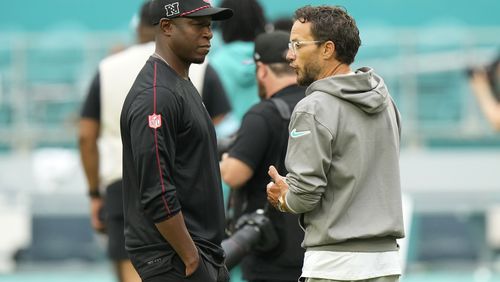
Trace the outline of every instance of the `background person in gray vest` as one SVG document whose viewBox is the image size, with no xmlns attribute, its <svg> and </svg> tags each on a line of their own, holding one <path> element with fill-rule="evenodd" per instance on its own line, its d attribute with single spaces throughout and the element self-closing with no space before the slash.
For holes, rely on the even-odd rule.
<svg viewBox="0 0 500 282">
<path fill-rule="evenodd" d="M 358 29 L 354 20 L 343 8 L 328 6 L 311 7 L 306 6 L 295 11 L 295 21 L 291 31 L 289 51 L 287 57 L 296 71 L 299 84 L 308 86 L 305 98 L 298 103 L 292 115 L 289 128 L 290 134 L 286 158 L 287 175 L 283 178 L 272 165 L 268 171 L 274 182 L 268 183 L 268 199 L 279 211 L 300 214 L 300 223 L 305 229 L 305 237 L 302 246 L 306 248 L 301 278 L 308 282 L 327 281 L 351 281 L 390 282 L 397 281 L 402 272 L 396 239 L 404 237 L 399 169 L 399 153 L 400 139 L 399 114 L 383 81 L 371 68 L 366 67 L 353 71 L 350 67 L 361 43 Z"/>
<path fill-rule="evenodd" d="M 125 249 L 122 184 L 122 148 L 119 123 L 120 114 L 123 102 L 138 73 L 154 50 L 154 27 L 151 23 L 149 9 L 149 2 L 145 2 L 140 9 L 140 19 L 136 30 L 138 44 L 108 57 L 101 61 L 98 72 L 92 83 L 82 109 L 80 122 L 79 145 L 81 158 L 89 188 L 91 224 L 96 231 L 106 233 L 108 237 L 108 256 L 114 263 L 118 279 L 122 282 L 141 281 L 131 262 Z"/>
</svg>

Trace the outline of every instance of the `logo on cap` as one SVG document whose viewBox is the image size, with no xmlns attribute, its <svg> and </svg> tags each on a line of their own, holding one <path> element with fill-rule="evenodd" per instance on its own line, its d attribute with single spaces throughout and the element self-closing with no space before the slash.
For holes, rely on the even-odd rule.
<svg viewBox="0 0 500 282">
<path fill-rule="evenodd" d="M 176 15 L 180 13 L 179 8 L 179 2 L 175 2 L 175 3 L 165 5 L 165 8 L 167 17 L 170 17 Z"/>
<path fill-rule="evenodd" d="M 161 116 L 160 114 L 154 114 L 152 115 L 148 115 L 149 125 L 150 128 L 155 129 L 161 127 L 162 123 Z"/>
</svg>

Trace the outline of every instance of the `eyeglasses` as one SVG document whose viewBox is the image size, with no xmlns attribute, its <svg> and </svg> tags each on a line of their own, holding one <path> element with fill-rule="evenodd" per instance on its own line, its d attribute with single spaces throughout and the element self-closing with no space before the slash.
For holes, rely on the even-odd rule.
<svg viewBox="0 0 500 282">
<path fill-rule="evenodd" d="M 290 41 L 288 44 L 289 51 L 290 49 L 295 57 L 296 53 L 297 55 L 297 49 L 299 49 L 302 45 L 315 44 L 320 43 L 324 43 L 324 41 L 320 41 L 317 40 L 313 41 Z"/>
</svg>

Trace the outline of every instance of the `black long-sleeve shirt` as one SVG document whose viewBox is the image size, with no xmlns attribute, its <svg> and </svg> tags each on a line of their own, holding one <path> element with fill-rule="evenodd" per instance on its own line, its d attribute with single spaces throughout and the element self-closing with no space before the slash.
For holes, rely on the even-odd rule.
<svg viewBox="0 0 500 282">
<path fill-rule="evenodd" d="M 165 220 L 182 211 L 187 228 L 196 245 L 215 256 L 222 256 L 221 242 L 224 230 L 224 211 L 219 167 L 216 150 L 216 139 L 214 127 L 197 91 L 190 81 L 182 79 L 177 73 L 161 60 L 151 57 L 139 74 L 124 103 L 121 116 L 121 130 L 123 146 L 123 181 L 126 248 L 134 265 L 143 279 L 169 270 L 171 266 L 170 261 L 175 252 L 154 225 Z"/>
</svg>

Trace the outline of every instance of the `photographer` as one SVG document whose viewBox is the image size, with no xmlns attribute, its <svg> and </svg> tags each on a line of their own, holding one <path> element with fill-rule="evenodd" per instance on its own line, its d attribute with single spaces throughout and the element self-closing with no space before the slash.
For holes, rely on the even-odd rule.
<svg viewBox="0 0 500 282">
<path fill-rule="evenodd" d="M 486 117 L 492 126 L 496 131 L 500 131 L 500 56 L 491 65 L 484 69 L 480 69 L 472 70 L 469 83 L 470 83 L 473 93 L 477 98 L 481 108 Z"/>
<path fill-rule="evenodd" d="M 288 49 L 289 33 L 280 31 L 260 35 L 256 38 L 254 57 L 256 68 L 256 77 L 258 82 L 260 102 L 252 107 L 245 115 L 235 140 L 228 153 L 223 156 L 221 163 L 221 172 L 223 180 L 231 187 L 230 209 L 233 213 L 232 218 L 236 220 L 266 206 L 266 185 L 269 180 L 267 171 L 270 164 L 277 163 L 280 171 L 284 173 L 284 160 L 288 139 L 288 125 L 290 114 L 298 101 L 304 97 L 304 88 L 297 86 L 295 72 L 288 64 L 285 58 Z M 279 244 L 270 251 L 264 252 L 254 251 L 242 260 L 243 278 L 249 281 L 297 281 L 301 271 L 304 250 L 299 246 L 303 239 L 303 233 L 298 224 L 298 218 L 293 215 L 281 213 L 271 207 L 266 212 L 279 238 Z M 288 111 L 288 117 L 282 111 Z"/>
</svg>

